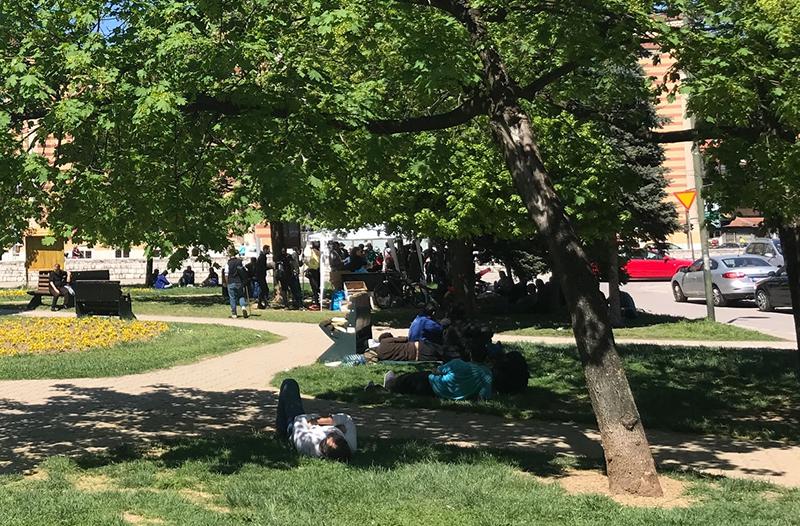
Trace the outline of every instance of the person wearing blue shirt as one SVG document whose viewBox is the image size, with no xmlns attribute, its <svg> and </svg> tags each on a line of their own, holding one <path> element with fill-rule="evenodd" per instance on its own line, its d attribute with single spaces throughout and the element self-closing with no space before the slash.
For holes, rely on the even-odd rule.
<svg viewBox="0 0 800 526">
<path fill-rule="evenodd" d="M 168 272 L 166 270 L 158 275 L 154 284 L 154 288 L 159 289 L 166 289 L 172 286 L 167 277 Z"/>
<path fill-rule="evenodd" d="M 421 341 L 426 341 L 441 344 L 443 341 L 443 326 L 433 318 L 435 311 L 433 306 L 427 305 L 423 310 L 413 321 L 409 329 L 408 336 L 408 341 L 412 342 Z"/>
</svg>

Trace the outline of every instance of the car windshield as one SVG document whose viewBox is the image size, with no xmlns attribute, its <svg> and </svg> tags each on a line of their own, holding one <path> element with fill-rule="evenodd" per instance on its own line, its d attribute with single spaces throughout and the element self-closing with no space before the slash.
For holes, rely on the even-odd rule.
<svg viewBox="0 0 800 526">
<path fill-rule="evenodd" d="M 762 260 L 757 258 L 747 257 L 734 257 L 730 258 L 725 258 L 721 260 L 727 268 L 757 267 L 769 266 L 769 264 Z"/>
</svg>

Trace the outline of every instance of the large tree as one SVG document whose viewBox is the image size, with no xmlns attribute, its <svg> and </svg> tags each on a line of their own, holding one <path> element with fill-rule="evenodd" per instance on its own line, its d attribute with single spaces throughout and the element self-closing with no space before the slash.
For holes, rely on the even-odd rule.
<svg viewBox="0 0 800 526">
<path fill-rule="evenodd" d="M 70 227 L 90 218 L 75 211 L 76 202 L 101 201 L 94 223 L 118 224 L 105 234 L 110 238 L 132 217 L 137 223 L 148 219 L 148 205 L 159 209 L 158 219 L 177 213 L 159 232 L 177 231 L 180 242 L 192 241 L 191 226 L 198 226 L 209 236 L 224 229 L 216 224 L 248 199 L 246 190 L 260 190 L 264 210 L 302 207 L 307 188 L 324 183 L 327 172 L 369 170 L 381 161 L 380 147 L 340 165 L 351 143 L 379 135 L 410 134 L 477 123 L 503 158 L 519 198 L 546 244 L 570 311 L 577 344 L 602 438 L 611 490 L 657 496 L 661 491 L 642 423 L 613 340 L 607 310 L 583 248 L 548 173 L 530 111 L 565 75 L 600 62 L 630 66 L 641 49 L 641 37 L 651 25 L 648 3 L 629 0 L 578 1 L 565 5 L 549 2 L 439 0 L 243 1 L 196 0 L 24 1 L 0 4 L 2 19 L 13 18 L 15 46 L 1 41 L 5 82 L 0 101 L 13 127 L 38 117 L 43 131 L 70 139 L 57 180 L 72 209 L 49 210 L 48 221 L 55 226 Z M 184 199 L 200 208 L 188 221 L 170 206 Z M 130 183 L 147 198 L 137 201 L 133 190 L 118 190 Z M 347 194 L 332 198 L 346 210 Z M 149 192 L 154 187 L 170 195 Z"/>
</svg>

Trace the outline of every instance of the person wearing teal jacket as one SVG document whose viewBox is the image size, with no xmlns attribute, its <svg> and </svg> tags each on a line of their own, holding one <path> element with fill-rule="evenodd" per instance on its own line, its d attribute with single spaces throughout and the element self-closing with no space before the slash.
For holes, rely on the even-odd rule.
<svg viewBox="0 0 800 526">
<path fill-rule="evenodd" d="M 391 371 L 387 373 L 384 379 L 384 387 L 391 392 L 424 396 L 433 396 L 444 399 L 455 400 L 467 400 L 476 399 L 487 400 L 492 397 L 492 391 L 493 375 L 491 369 L 482 363 L 469 362 L 459 359 L 454 359 L 444 364 L 432 373 L 426 371 L 409 373 L 398 375 Z"/>
</svg>

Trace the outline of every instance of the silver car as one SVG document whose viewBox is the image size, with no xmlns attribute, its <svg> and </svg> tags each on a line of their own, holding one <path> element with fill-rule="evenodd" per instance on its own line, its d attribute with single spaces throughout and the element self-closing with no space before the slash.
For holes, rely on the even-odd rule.
<svg viewBox="0 0 800 526">
<path fill-rule="evenodd" d="M 743 299 L 754 299 L 756 282 L 769 276 L 769 273 L 778 270 L 763 257 L 747 255 L 738 256 L 737 255 L 710 257 L 714 305 L 720 307 L 725 306 L 729 301 Z M 690 266 L 679 269 L 671 280 L 674 299 L 678 302 L 684 302 L 689 298 L 705 298 L 703 267 L 703 260 L 699 259 Z"/>
<path fill-rule="evenodd" d="M 758 238 L 749 243 L 745 249 L 744 254 L 764 257 L 772 265 L 776 267 L 780 267 L 784 265 L 784 259 L 782 246 L 780 240 L 772 238 Z"/>
</svg>

